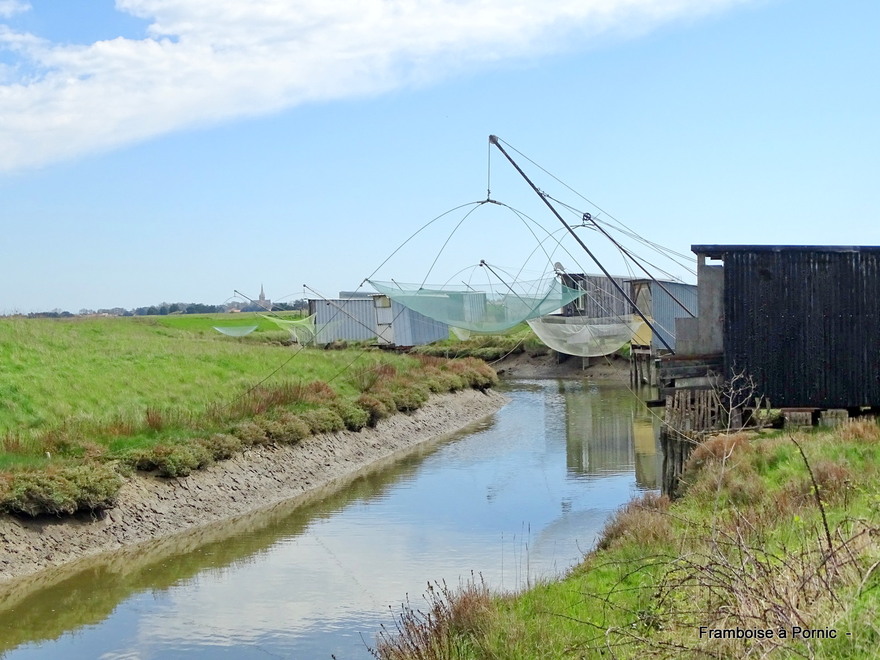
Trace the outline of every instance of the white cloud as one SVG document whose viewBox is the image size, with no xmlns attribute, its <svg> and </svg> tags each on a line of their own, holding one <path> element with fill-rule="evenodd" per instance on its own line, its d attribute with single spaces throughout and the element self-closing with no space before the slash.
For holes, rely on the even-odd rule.
<svg viewBox="0 0 880 660">
<path fill-rule="evenodd" d="M 672 20 L 717 11 L 749 0 L 534 0 L 365 0 L 342 2 L 314 0 L 116 0 L 117 9 L 151 21 L 146 40 L 118 38 L 82 46 L 56 44 L 0 26 L 0 49 L 15 52 L 22 66 L 7 66 L 0 73 L 0 171 L 12 171 L 116 147 L 179 129 L 272 112 L 307 102 L 381 93 L 401 86 L 431 82 L 469 66 L 512 58 L 533 56 L 601 33 L 642 31 Z M 24 2 L 0 0 L 0 18 L 28 8 Z"/>
<path fill-rule="evenodd" d="M 31 7 L 28 3 L 21 0 L 0 0 L 0 18 L 8 18 L 16 14 L 25 12 L 31 9 Z"/>
</svg>

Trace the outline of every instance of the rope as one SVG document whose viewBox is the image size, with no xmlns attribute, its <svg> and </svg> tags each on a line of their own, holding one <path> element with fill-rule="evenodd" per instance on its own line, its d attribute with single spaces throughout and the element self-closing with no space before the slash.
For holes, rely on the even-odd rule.
<svg viewBox="0 0 880 660">
<path fill-rule="evenodd" d="M 579 197 L 588 203 L 600 212 L 613 220 L 626 230 L 632 238 L 648 245 L 657 251 L 676 255 L 690 262 L 695 260 L 692 257 L 675 251 L 643 238 L 638 235 L 634 231 L 601 207 L 569 185 L 525 154 L 500 138 L 496 138 L 543 172 L 552 178 L 571 192 Z"/>
</svg>

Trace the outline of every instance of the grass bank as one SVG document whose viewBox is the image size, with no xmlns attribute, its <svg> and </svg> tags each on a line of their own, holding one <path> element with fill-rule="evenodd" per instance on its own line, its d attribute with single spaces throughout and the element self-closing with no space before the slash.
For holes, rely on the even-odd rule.
<svg viewBox="0 0 880 660">
<path fill-rule="evenodd" d="M 452 360 L 353 348 L 329 351 L 284 345 L 289 335 L 260 317 L 246 319 L 238 315 L 165 317 L 45 319 L 0 318 L 0 511 L 24 515 L 65 514 L 112 507 L 121 484 L 132 470 L 154 471 L 165 477 L 181 476 L 256 444 L 295 443 L 312 434 L 373 426 L 385 416 L 418 409 L 432 393 L 490 387 L 497 381 L 494 372 L 478 359 Z M 255 333 L 238 339 L 216 333 L 212 325 L 259 325 Z"/>
<path fill-rule="evenodd" d="M 452 338 L 413 348 L 413 353 L 428 356 L 451 358 L 474 357 L 489 362 L 493 362 L 513 354 L 526 353 L 532 356 L 545 355 L 549 353 L 551 349 L 541 342 L 526 323 L 522 323 L 503 334 L 483 335 L 473 334 L 464 339 Z"/>
<path fill-rule="evenodd" d="M 560 658 L 730 658 L 753 657 L 808 658 L 876 658 L 880 635 L 880 428 L 875 421 L 858 421 L 830 432 L 741 434 L 711 438 L 693 452 L 685 477 L 685 494 L 674 502 L 652 494 L 633 501 L 610 520 L 596 549 L 562 579 L 541 583 L 518 595 L 495 595 L 478 580 L 456 588 L 436 584 L 426 595 L 427 603 L 404 608 L 395 629 L 383 632 L 374 655 L 385 660 Z"/>
</svg>

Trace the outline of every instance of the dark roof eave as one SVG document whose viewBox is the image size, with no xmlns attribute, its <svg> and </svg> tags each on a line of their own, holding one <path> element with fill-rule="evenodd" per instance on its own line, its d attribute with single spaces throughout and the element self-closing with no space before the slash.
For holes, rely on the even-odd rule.
<svg viewBox="0 0 880 660">
<path fill-rule="evenodd" d="M 691 250 L 698 255 L 703 255 L 715 259 L 722 259 L 725 254 L 737 252 L 752 252 L 756 253 L 777 252 L 831 252 L 835 253 L 852 252 L 880 252 L 880 246 L 843 246 L 827 245 L 823 246 L 811 245 L 711 245 L 701 244 L 691 246 Z"/>
</svg>

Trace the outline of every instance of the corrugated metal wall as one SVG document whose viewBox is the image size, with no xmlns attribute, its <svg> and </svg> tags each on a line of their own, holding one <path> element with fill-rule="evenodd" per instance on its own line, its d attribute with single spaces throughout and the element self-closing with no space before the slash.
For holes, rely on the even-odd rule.
<svg viewBox="0 0 880 660">
<path fill-rule="evenodd" d="M 417 346 L 449 338 L 449 325 L 432 319 L 406 307 L 396 301 L 392 301 L 393 327 L 394 343 L 399 346 Z"/>
<path fill-rule="evenodd" d="M 653 280 L 650 284 L 651 294 L 651 310 L 642 310 L 651 315 L 657 334 L 667 341 L 670 347 L 675 350 L 675 319 L 692 317 L 672 298 L 672 295 L 695 315 L 698 311 L 698 287 L 694 285 L 672 282 L 663 282 L 663 288 Z M 652 350 L 658 350 L 666 348 L 661 340 L 654 336 L 652 340 Z"/>
<path fill-rule="evenodd" d="M 355 299 L 318 300 L 309 300 L 310 312 L 315 314 L 315 323 L 317 332 L 316 341 L 319 345 L 341 340 L 355 341 L 371 339 L 377 336 L 376 319 L 373 298 L 357 298 Z"/>
<path fill-rule="evenodd" d="M 567 273 L 561 275 L 561 281 L 566 286 L 584 291 L 583 296 L 564 308 L 564 315 L 569 316 L 582 316 L 586 318 L 616 318 L 631 315 L 631 309 L 626 300 L 615 287 L 610 278 L 600 275 L 571 274 Z M 612 279 L 625 291 L 628 291 L 628 278 L 616 277 Z"/>
<path fill-rule="evenodd" d="M 309 300 L 309 314 L 315 314 L 315 322 L 317 331 L 316 344 L 325 344 L 335 341 L 358 341 L 376 338 L 382 330 L 386 339 L 398 346 L 416 346 L 447 338 L 449 334 L 449 326 L 429 318 L 402 305 L 395 301 L 391 301 L 390 314 L 385 314 L 380 320 L 375 299 L 386 297 L 374 295 L 349 299 L 321 300 Z M 391 320 L 391 331 L 387 331 L 387 325 L 380 329 L 379 322 Z"/>
<path fill-rule="evenodd" d="M 725 288 L 724 315 L 725 370 L 738 372 L 744 370 L 753 377 L 774 407 L 842 408 L 880 404 L 880 248 L 843 248 L 797 249 L 789 246 L 773 249 L 728 249 L 716 245 L 724 261 Z"/>
</svg>

